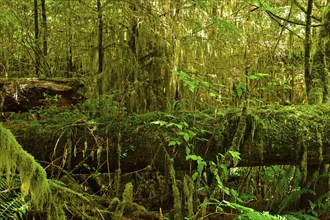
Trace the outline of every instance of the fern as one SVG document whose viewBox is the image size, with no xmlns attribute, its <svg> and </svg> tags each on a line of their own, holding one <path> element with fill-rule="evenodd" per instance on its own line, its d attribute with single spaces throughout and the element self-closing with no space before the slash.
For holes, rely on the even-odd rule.
<svg viewBox="0 0 330 220">
<path fill-rule="evenodd" d="M 17 190 L 19 186 L 18 184 L 16 188 L 14 188 L 8 185 L 6 179 L 2 178 L 0 178 L 0 219 L 23 219 L 29 206 L 29 203 L 25 201 L 20 191 Z"/>
<path fill-rule="evenodd" d="M 292 213 L 284 215 L 285 219 L 292 220 L 317 220 L 319 219 L 315 217 L 304 213 L 300 213 L 296 212 L 298 213 Z"/>
<path fill-rule="evenodd" d="M 290 206 L 299 202 L 301 195 L 308 193 L 315 193 L 310 190 L 306 189 L 302 189 L 302 190 L 293 191 L 292 193 L 283 200 L 278 209 L 277 213 L 281 214 L 286 208 Z"/>
</svg>

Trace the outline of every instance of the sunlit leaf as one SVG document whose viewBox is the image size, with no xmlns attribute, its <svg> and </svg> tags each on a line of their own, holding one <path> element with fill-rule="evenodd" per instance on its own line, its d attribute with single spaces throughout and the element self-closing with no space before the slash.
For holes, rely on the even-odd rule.
<svg viewBox="0 0 330 220">
<path fill-rule="evenodd" d="M 155 121 L 150 123 L 152 124 L 156 124 L 162 126 L 169 123 L 166 122 L 164 121 L 159 120 L 161 121 Z"/>
<path fill-rule="evenodd" d="M 240 155 L 240 153 L 236 151 L 229 151 L 229 152 L 233 159 L 234 158 L 240 160 L 241 160 Z"/>
<path fill-rule="evenodd" d="M 169 146 L 181 145 L 181 142 L 177 140 L 172 140 L 168 143 L 168 147 Z"/>
<path fill-rule="evenodd" d="M 257 73 L 256 75 L 259 77 L 266 77 L 270 76 L 270 74 L 264 73 Z"/>
<path fill-rule="evenodd" d="M 190 139 L 190 137 L 188 133 L 185 133 L 183 137 L 186 142 L 188 142 Z"/>
<path fill-rule="evenodd" d="M 211 97 L 216 97 L 218 95 L 212 92 L 210 92 L 209 95 Z"/>
<path fill-rule="evenodd" d="M 249 76 L 245 76 L 249 79 L 254 80 L 258 79 L 258 76 L 254 75 L 247 75 Z"/>
<path fill-rule="evenodd" d="M 204 165 L 202 162 L 198 162 L 197 169 L 198 172 L 201 173 L 203 172 L 201 171 L 203 171 L 205 166 Z"/>
</svg>

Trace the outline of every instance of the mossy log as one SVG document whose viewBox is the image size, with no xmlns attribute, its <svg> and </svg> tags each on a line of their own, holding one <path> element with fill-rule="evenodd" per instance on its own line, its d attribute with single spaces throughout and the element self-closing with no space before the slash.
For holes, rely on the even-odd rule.
<svg viewBox="0 0 330 220">
<path fill-rule="evenodd" d="M 81 91 L 84 85 L 77 80 L 73 79 L 48 79 L 26 78 L 20 78 L 12 79 L 2 78 L 0 81 L 0 89 L 1 109 L 4 112 L 25 112 L 37 107 L 48 107 L 51 105 L 55 105 L 58 107 L 68 109 L 80 102 L 86 100 Z"/>
<path fill-rule="evenodd" d="M 220 113 L 208 112 L 178 112 L 168 113 L 156 112 L 139 115 L 128 115 L 124 113 L 106 117 L 91 118 L 76 112 L 65 112 L 32 121 L 7 121 L 4 125 L 13 132 L 20 144 L 40 161 L 52 164 L 74 172 L 80 172 L 87 168 L 104 172 L 117 170 L 120 163 L 121 172 L 131 172 L 148 167 L 152 167 L 159 170 L 166 170 L 166 151 L 174 160 L 175 170 L 189 170 L 189 164 L 186 160 L 186 148 L 190 143 L 192 147 L 191 154 L 201 155 L 205 160 L 215 160 L 218 153 L 223 154 L 231 148 L 241 115 L 241 111 L 237 109 Z M 236 166 L 253 166 L 295 164 L 302 164 L 302 158 L 306 158 L 305 164 L 319 164 L 330 163 L 330 108 L 326 106 L 279 106 L 248 110 L 246 118 L 246 125 L 238 148 L 242 159 Z"/>
</svg>

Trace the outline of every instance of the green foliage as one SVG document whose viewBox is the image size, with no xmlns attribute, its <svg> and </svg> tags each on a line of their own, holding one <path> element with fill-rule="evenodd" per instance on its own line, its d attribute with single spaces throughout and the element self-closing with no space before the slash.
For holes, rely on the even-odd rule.
<svg viewBox="0 0 330 220">
<path fill-rule="evenodd" d="M 96 117 L 107 117 L 123 115 L 126 113 L 125 109 L 121 104 L 114 100 L 113 95 L 102 94 L 99 98 L 93 98 L 87 99 L 84 103 L 79 106 L 79 110 L 89 117 L 95 118 Z"/>
<path fill-rule="evenodd" d="M 244 1 L 249 2 L 253 4 L 257 7 L 265 11 L 269 11 L 274 12 L 275 10 L 275 8 L 271 6 L 270 1 L 266 0 L 246 0 Z"/>
<path fill-rule="evenodd" d="M 212 16 L 211 18 L 212 24 L 216 26 L 219 30 L 224 32 L 225 33 L 229 35 L 229 38 L 236 37 L 241 37 L 241 31 L 234 25 L 223 19 L 221 19 L 215 16 Z"/>
<path fill-rule="evenodd" d="M 31 205 L 30 204 L 30 203 L 25 200 L 21 193 L 17 189 L 19 186 L 19 184 L 14 184 L 18 181 L 12 181 L 10 186 L 5 178 L 0 178 L 0 215 L 2 220 L 2 218 L 9 219 L 23 219 Z"/>
<path fill-rule="evenodd" d="M 197 88 L 202 84 L 204 86 L 206 86 L 209 84 L 205 82 L 202 83 L 200 80 L 193 76 L 188 75 L 186 72 L 180 71 L 172 70 L 172 74 L 180 76 L 179 77 L 179 79 L 183 81 L 184 85 L 188 87 L 189 90 L 193 93 L 195 92 Z"/>
</svg>

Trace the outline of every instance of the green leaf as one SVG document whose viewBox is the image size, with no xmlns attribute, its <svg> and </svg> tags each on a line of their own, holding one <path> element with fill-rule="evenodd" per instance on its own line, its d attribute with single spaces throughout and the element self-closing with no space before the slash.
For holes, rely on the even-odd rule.
<svg viewBox="0 0 330 220">
<path fill-rule="evenodd" d="M 236 151 L 229 151 L 229 152 L 232 157 L 232 158 L 236 159 L 241 160 L 240 155 L 240 153 Z"/>
<path fill-rule="evenodd" d="M 168 145 L 168 146 L 172 146 L 176 145 L 176 141 L 173 140 L 169 142 Z"/>
<path fill-rule="evenodd" d="M 177 146 L 181 145 L 181 142 L 177 140 L 171 140 L 168 144 L 168 146 L 172 146 L 179 145 Z"/>
<path fill-rule="evenodd" d="M 249 78 L 247 79 L 255 80 L 259 78 L 258 76 L 254 75 L 249 75 L 245 77 Z"/>
<path fill-rule="evenodd" d="M 197 169 L 198 172 L 201 173 L 202 173 L 203 169 L 204 171 L 205 164 L 201 162 L 198 162 Z"/>
<path fill-rule="evenodd" d="M 212 92 L 210 92 L 209 95 L 211 97 L 216 97 L 218 95 Z"/>
<path fill-rule="evenodd" d="M 196 137 L 196 133 L 190 130 L 189 129 L 188 133 L 191 140 L 192 138 Z"/>
<path fill-rule="evenodd" d="M 168 122 L 164 121 L 160 121 L 162 120 L 158 121 L 151 122 L 151 124 L 156 124 L 162 126 L 168 124 Z"/>
<path fill-rule="evenodd" d="M 209 82 L 202 82 L 204 88 L 209 88 L 210 84 Z"/>
<path fill-rule="evenodd" d="M 199 175 L 199 174 L 200 173 L 196 172 L 192 175 L 192 179 L 195 180 L 196 180 Z"/>
<path fill-rule="evenodd" d="M 193 93 L 195 92 L 196 85 L 192 84 L 189 84 L 188 86 L 190 91 Z"/>
<path fill-rule="evenodd" d="M 245 88 L 245 84 L 241 82 L 239 82 L 236 89 L 237 95 L 239 97 L 241 97 Z"/>
<path fill-rule="evenodd" d="M 256 75 L 259 77 L 269 77 L 270 75 L 271 74 L 263 73 L 257 73 Z"/>
<path fill-rule="evenodd" d="M 183 126 L 179 124 L 173 124 L 178 128 L 180 129 L 178 130 L 182 130 L 183 128 Z"/>
<path fill-rule="evenodd" d="M 186 159 L 190 159 L 195 161 L 198 160 L 198 156 L 196 155 L 189 155 L 186 157 Z"/>
<path fill-rule="evenodd" d="M 171 70 L 172 74 L 177 75 L 179 75 L 179 72 L 176 70 Z"/>
<path fill-rule="evenodd" d="M 192 150 L 188 147 L 187 146 L 185 151 L 187 156 L 190 155 L 191 151 Z M 186 156 L 186 160 L 189 160 L 187 158 Z"/>
<path fill-rule="evenodd" d="M 190 139 L 190 137 L 188 133 L 185 133 L 183 137 L 186 142 L 188 142 Z"/>
<path fill-rule="evenodd" d="M 182 136 L 187 143 L 190 139 L 190 137 L 188 133 L 186 132 L 179 132 L 178 135 Z"/>
</svg>

